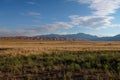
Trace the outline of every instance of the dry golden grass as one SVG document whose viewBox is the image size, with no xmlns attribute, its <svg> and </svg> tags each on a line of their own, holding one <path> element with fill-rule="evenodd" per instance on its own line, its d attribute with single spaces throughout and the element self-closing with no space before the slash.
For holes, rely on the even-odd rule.
<svg viewBox="0 0 120 80">
<path fill-rule="evenodd" d="M 62 51 L 66 50 L 71 51 L 81 51 L 86 50 L 84 51 L 89 50 L 87 51 L 94 50 L 120 50 L 120 42 L 100 42 L 84 41 L 50 41 L 34 40 L 0 40 L 0 55 L 8 55 L 12 56 L 10 55 L 14 56 L 23 55 L 36 54 L 40 54 L 44 52 L 57 51 Z"/>
</svg>

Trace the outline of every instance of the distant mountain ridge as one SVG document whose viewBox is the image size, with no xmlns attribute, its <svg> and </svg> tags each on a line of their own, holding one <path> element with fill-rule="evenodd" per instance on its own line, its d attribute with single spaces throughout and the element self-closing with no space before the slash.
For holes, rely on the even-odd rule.
<svg viewBox="0 0 120 80">
<path fill-rule="evenodd" d="M 101 37 L 94 40 L 98 41 L 120 41 L 120 35 L 115 35 L 117 36 L 109 37 Z"/>
<path fill-rule="evenodd" d="M 75 34 L 68 34 L 64 35 L 54 34 L 40 35 L 35 36 L 31 37 L 23 36 L 9 37 L 0 37 L 0 39 L 27 39 L 30 40 L 28 39 L 37 40 L 84 40 L 97 41 L 120 41 L 120 34 L 115 36 L 109 37 L 100 37 L 93 35 L 82 33 L 79 33 Z"/>
<path fill-rule="evenodd" d="M 100 37 L 93 35 L 82 33 L 79 33 L 75 34 L 68 34 L 64 35 L 54 34 L 42 35 L 38 36 L 34 36 L 38 38 L 40 37 L 45 38 L 64 38 L 71 39 L 84 40 L 98 41 L 120 41 L 120 34 L 112 37 Z"/>
<path fill-rule="evenodd" d="M 37 36 L 34 37 L 40 38 L 38 37 L 42 38 L 40 37 L 45 38 L 64 38 L 71 39 L 84 40 L 91 40 L 99 38 L 96 36 L 91 35 L 82 33 L 78 33 L 76 34 L 68 34 L 64 35 L 54 34 L 43 35 Z"/>
</svg>

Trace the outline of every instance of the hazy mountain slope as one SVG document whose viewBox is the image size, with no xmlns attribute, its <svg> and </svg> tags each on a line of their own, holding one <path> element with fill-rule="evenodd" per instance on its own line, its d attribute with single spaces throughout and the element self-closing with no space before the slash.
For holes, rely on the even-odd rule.
<svg viewBox="0 0 120 80">
<path fill-rule="evenodd" d="M 88 34 L 82 33 L 78 33 L 76 34 L 69 34 L 63 35 L 55 34 L 41 35 L 31 37 L 23 36 L 9 37 L 0 37 L 0 39 L 26 39 L 39 40 L 85 40 L 98 41 L 120 41 L 120 35 L 118 35 L 111 37 L 100 37 Z"/>
<path fill-rule="evenodd" d="M 120 35 L 118 35 L 111 37 L 100 37 L 88 34 L 82 33 L 79 33 L 75 34 L 68 34 L 64 35 L 52 34 L 44 35 L 36 36 L 37 38 L 41 37 L 39 38 L 58 38 L 56 39 L 61 38 L 73 39 L 86 40 L 99 41 L 120 41 Z"/>
</svg>

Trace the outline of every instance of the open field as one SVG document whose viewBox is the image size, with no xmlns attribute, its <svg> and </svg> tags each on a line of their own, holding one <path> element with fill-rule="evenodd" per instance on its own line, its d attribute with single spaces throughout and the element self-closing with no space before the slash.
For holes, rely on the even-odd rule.
<svg viewBox="0 0 120 80">
<path fill-rule="evenodd" d="M 0 40 L 0 80 L 120 80 L 120 42 L 100 42 L 82 41 L 48 41 L 28 40 Z"/>
<path fill-rule="evenodd" d="M 44 52 L 46 53 L 47 51 L 48 53 L 52 51 L 52 52 L 55 51 L 88 51 L 103 50 L 120 50 L 120 42 L 98 42 L 82 41 L 47 41 L 31 40 L 0 40 L 0 53 L 2 56 L 4 52 L 4 55 L 10 55 L 14 56 L 23 55 L 36 54 L 40 54 Z"/>
</svg>

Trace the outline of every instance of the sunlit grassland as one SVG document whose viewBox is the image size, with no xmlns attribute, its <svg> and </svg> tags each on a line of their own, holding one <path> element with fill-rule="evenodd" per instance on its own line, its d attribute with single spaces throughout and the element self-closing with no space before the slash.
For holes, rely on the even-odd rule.
<svg viewBox="0 0 120 80">
<path fill-rule="evenodd" d="M 1 40 L 0 43 L 0 80 L 119 80 L 120 78 L 120 42 L 101 42 L 81 41 L 49 41 L 21 40 Z"/>
<path fill-rule="evenodd" d="M 120 50 L 120 42 L 101 42 L 85 41 L 53 41 L 45 40 L 47 41 L 37 40 L 0 40 L 0 55 L 3 55 L 4 52 L 4 55 L 14 56 L 23 55 L 36 54 L 40 54 L 44 52 L 47 53 L 55 51 L 89 51 L 104 50 Z"/>
</svg>

